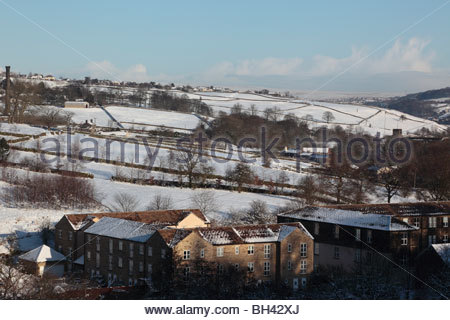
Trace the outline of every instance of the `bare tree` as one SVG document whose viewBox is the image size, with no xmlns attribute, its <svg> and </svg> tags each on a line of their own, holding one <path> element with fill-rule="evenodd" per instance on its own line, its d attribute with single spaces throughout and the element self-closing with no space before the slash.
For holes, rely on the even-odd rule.
<svg viewBox="0 0 450 320">
<path fill-rule="evenodd" d="M 188 184 L 189 188 L 192 188 L 195 177 L 198 172 L 198 167 L 201 162 L 201 156 L 199 147 L 194 144 L 193 142 L 189 142 L 187 146 L 180 146 L 178 149 L 177 154 L 178 170 L 180 175 L 185 175 L 188 180 Z"/>
<path fill-rule="evenodd" d="M 171 196 L 170 195 L 166 196 L 163 196 L 163 195 L 159 193 L 154 195 L 152 200 L 150 204 L 147 206 L 147 210 L 168 210 L 173 208 L 173 200 Z"/>
<path fill-rule="evenodd" d="M 114 197 L 114 201 L 112 206 L 111 209 L 112 211 L 123 212 L 127 212 L 136 211 L 139 205 L 139 201 L 138 201 L 137 197 L 134 196 L 130 194 L 124 193 L 116 193 Z"/>
<path fill-rule="evenodd" d="M 243 162 L 238 162 L 233 169 L 227 169 L 226 176 L 227 180 L 228 180 L 237 184 L 238 188 L 238 192 L 241 192 L 243 184 L 248 183 L 249 183 L 253 180 L 254 176 L 254 174 L 249 165 Z"/>
<path fill-rule="evenodd" d="M 191 198 L 191 202 L 193 206 L 199 209 L 206 215 L 210 214 L 211 213 L 217 209 L 217 203 L 215 195 L 213 191 L 201 191 L 194 193 L 192 197 Z"/>
<path fill-rule="evenodd" d="M 333 122 L 331 121 L 335 120 L 335 117 L 332 112 L 328 111 L 325 111 L 322 116 L 322 119 L 326 121 L 328 123 Z"/>
<path fill-rule="evenodd" d="M 299 197 L 303 198 L 305 200 L 306 204 L 311 205 L 315 203 L 317 194 L 319 192 L 320 188 L 319 183 L 317 183 L 315 178 L 311 175 L 307 175 L 299 180 L 297 186 Z"/>
</svg>

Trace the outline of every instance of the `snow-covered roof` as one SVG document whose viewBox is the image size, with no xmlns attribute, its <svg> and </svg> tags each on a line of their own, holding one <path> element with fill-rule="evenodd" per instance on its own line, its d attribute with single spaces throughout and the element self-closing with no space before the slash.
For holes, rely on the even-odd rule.
<svg viewBox="0 0 450 320">
<path fill-rule="evenodd" d="M 300 210 L 281 214 L 279 215 L 282 216 L 296 219 L 335 224 L 363 228 L 374 229 L 388 231 L 398 231 L 417 230 L 417 228 L 397 220 L 389 215 L 371 214 L 369 213 L 365 214 L 358 211 L 353 211 L 321 207 L 308 207 Z"/>
<path fill-rule="evenodd" d="M 290 223 L 288 224 L 272 224 L 248 225 L 229 227 L 204 228 L 198 229 L 199 234 L 207 241 L 214 245 L 240 244 L 249 243 L 280 242 L 283 240 L 290 234 L 297 229 L 299 229 L 305 233 L 310 237 L 313 238 L 307 230 L 299 223 Z"/>
<path fill-rule="evenodd" d="M 26 253 L 19 256 L 19 259 L 24 260 L 35 262 L 45 262 L 58 261 L 62 261 L 66 259 L 64 255 L 45 245 L 42 245 Z"/>
<path fill-rule="evenodd" d="M 156 229 L 155 226 L 140 222 L 133 221 L 122 219 L 107 217 L 103 217 L 96 223 L 91 226 L 85 230 L 85 233 L 90 234 L 109 237 L 113 238 L 133 241 L 140 242 L 146 242 L 154 233 Z"/>
<path fill-rule="evenodd" d="M 446 215 L 450 214 L 450 201 L 444 201 L 440 202 L 424 202 L 402 203 L 367 204 L 357 204 L 335 205 L 328 205 L 323 207 L 355 211 L 359 211 L 365 213 L 406 216 L 423 215 Z"/>
<path fill-rule="evenodd" d="M 134 221 L 155 225 L 158 225 L 162 227 L 167 226 L 176 225 L 181 221 L 191 214 L 195 215 L 206 223 L 210 222 L 201 211 L 197 209 L 186 209 L 184 210 L 160 210 L 148 211 L 126 212 L 110 212 L 102 213 L 80 214 L 70 214 L 64 215 L 69 222 L 74 230 L 80 230 L 95 218 L 109 217 Z"/>
<path fill-rule="evenodd" d="M 191 229 L 164 229 L 158 231 L 161 236 L 169 247 L 171 248 L 175 247 L 178 243 L 194 231 Z"/>
<path fill-rule="evenodd" d="M 83 265 L 84 265 L 84 255 L 81 256 L 74 261 L 74 264 Z"/>
<path fill-rule="evenodd" d="M 450 244 L 448 243 L 444 243 L 440 244 L 433 244 L 431 245 L 432 247 L 441 258 L 445 264 L 449 265 L 450 267 Z"/>
</svg>

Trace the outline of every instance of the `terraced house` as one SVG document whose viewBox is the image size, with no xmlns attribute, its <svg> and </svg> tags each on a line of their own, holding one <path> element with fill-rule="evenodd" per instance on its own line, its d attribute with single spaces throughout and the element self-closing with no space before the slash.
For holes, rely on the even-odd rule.
<svg viewBox="0 0 450 320">
<path fill-rule="evenodd" d="M 248 281 L 253 280 L 259 283 L 266 282 L 278 284 L 283 283 L 295 290 L 306 285 L 308 277 L 313 271 L 314 263 L 314 257 L 313 253 L 314 241 L 310 233 L 299 223 L 251 225 L 227 227 L 200 228 L 185 230 L 159 230 L 158 232 L 172 252 L 172 256 L 178 276 L 187 280 L 190 276 L 204 272 L 205 265 L 209 267 L 208 269 L 219 274 L 232 270 L 244 273 Z"/>
</svg>

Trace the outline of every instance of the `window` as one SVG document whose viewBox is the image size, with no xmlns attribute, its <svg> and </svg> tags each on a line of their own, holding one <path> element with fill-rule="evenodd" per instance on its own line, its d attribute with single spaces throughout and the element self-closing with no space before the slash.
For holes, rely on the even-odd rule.
<svg viewBox="0 0 450 320">
<path fill-rule="evenodd" d="M 334 237 L 335 239 L 339 239 L 339 231 L 340 227 L 337 225 L 335 225 L 334 228 Z"/>
<path fill-rule="evenodd" d="M 189 268 L 188 266 L 184 268 L 183 271 L 184 280 L 187 281 L 189 278 L 190 270 L 190 266 Z"/>
<path fill-rule="evenodd" d="M 150 275 L 152 274 L 152 264 L 148 264 L 147 267 L 147 274 Z"/>
<path fill-rule="evenodd" d="M 144 255 L 144 246 L 145 245 L 141 244 L 139 246 L 139 255 Z"/>
<path fill-rule="evenodd" d="M 339 247 L 334 247 L 334 259 L 340 259 L 340 251 Z"/>
<path fill-rule="evenodd" d="M 448 227 L 448 217 L 443 217 L 443 227 Z"/>
<path fill-rule="evenodd" d="M 264 276 L 269 276 L 270 274 L 270 263 L 269 261 L 265 261 L 264 264 Z"/>
<path fill-rule="evenodd" d="M 357 262 L 357 263 L 361 262 L 361 249 L 356 249 L 355 254 L 355 262 Z"/>
<path fill-rule="evenodd" d="M 189 260 L 190 258 L 190 250 L 184 250 L 183 256 L 183 260 Z"/>
<path fill-rule="evenodd" d="M 99 251 L 100 251 L 100 239 L 98 236 L 96 239 L 96 250 Z"/>
<path fill-rule="evenodd" d="M 355 237 L 357 241 L 360 241 L 361 239 L 361 229 L 357 228 L 355 230 Z"/>
<path fill-rule="evenodd" d="M 307 260 L 301 260 L 300 267 L 300 273 L 302 273 L 303 274 L 307 272 Z"/>
<path fill-rule="evenodd" d="M 73 238 L 73 233 L 74 232 L 70 231 L 68 233 L 68 240 L 72 240 Z"/>
<path fill-rule="evenodd" d="M 288 270 L 292 270 L 292 262 L 289 260 L 287 264 L 287 268 Z"/>
<path fill-rule="evenodd" d="M 98 253 L 96 253 L 96 268 L 99 268 L 100 266 L 100 254 Z"/>
<path fill-rule="evenodd" d="M 314 243 L 314 253 L 315 255 L 319 255 L 319 243 Z"/>
<path fill-rule="evenodd" d="M 112 254 L 113 252 L 113 240 L 111 239 L 109 239 L 109 253 Z"/>
<path fill-rule="evenodd" d="M 112 260 L 113 262 L 113 257 L 110 255 L 108 257 L 108 270 L 112 270 L 112 266 L 113 267 L 112 265 L 113 263 Z"/>
<path fill-rule="evenodd" d="M 87 251 L 87 260 L 90 261 L 91 259 L 91 252 L 89 251 Z"/>
<path fill-rule="evenodd" d="M 408 243 L 408 235 L 405 231 L 404 233 L 402 233 L 401 241 L 401 245 L 407 245 Z"/>
<path fill-rule="evenodd" d="M 269 251 L 271 251 L 271 247 L 270 244 L 266 244 L 265 246 L 264 244 L 264 257 L 265 259 L 269 259 L 270 257 L 271 252 Z"/>
<path fill-rule="evenodd" d="M 432 228 L 436 228 L 436 226 L 437 218 L 435 217 L 429 217 L 429 226 L 427 227 Z"/>
<path fill-rule="evenodd" d="M 129 257 L 132 258 L 133 258 L 134 254 L 134 245 L 133 243 L 129 243 Z"/>
<path fill-rule="evenodd" d="M 147 249 L 147 254 L 150 258 L 152 255 L 152 248 L 150 245 Z"/>
<path fill-rule="evenodd" d="M 203 247 L 200 251 L 200 258 L 204 258 L 205 256 L 205 250 Z"/>
<path fill-rule="evenodd" d="M 123 241 L 119 241 L 118 243 L 118 247 L 119 251 L 122 251 L 123 249 Z"/>
<path fill-rule="evenodd" d="M 436 235 L 429 235 L 428 238 L 428 245 L 435 244 L 436 242 Z"/>
<path fill-rule="evenodd" d="M 444 234 L 443 237 L 443 241 L 442 239 L 443 243 L 447 243 L 448 241 L 448 234 Z"/>
<path fill-rule="evenodd" d="M 132 274 L 133 273 L 134 263 L 132 259 L 130 259 L 129 262 L 129 274 Z"/>
<path fill-rule="evenodd" d="M 307 283 L 307 279 L 305 278 L 301 278 L 301 283 L 302 287 L 306 287 Z"/>
<path fill-rule="evenodd" d="M 240 250 L 239 246 L 235 246 L 235 254 L 238 255 L 239 255 L 240 251 Z"/>
<path fill-rule="evenodd" d="M 161 249 L 161 258 L 164 258 L 162 259 L 166 258 L 166 249 Z"/>
<path fill-rule="evenodd" d="M 413 223 L 415 227 L 420 228 L 420 218 L 414 218 L 414 223 Z"/>
<path fill-rule="evenodd" d="M 58 230 L 58 238 L 61 239 L 62 239 L 62 230 Z"/>
<path fill-rule="evenodd" d="M 143 272 L 144 270 L 144 264 L 141 260 L 141 262 L 139 262 L 139 272 Z"/>
<path fill-rule="evenodd" d="M 320 234 L 319 233 L 320 226 L 319 223 L 316 222 L 314 226 L 314 234 L 316 235 Z"/>
<path fill-rule="evenodd" d="M 307 257 L 307 244 L 305 243 L 301 243 L 300 248 L 300 256 L 303 257 Z"/>
<path fill-rule="evenodd" d="M 88 234 L 87 237 L 87 241 L 90 242 L 91 242 L 92 238 L 90 234 Z"/>
<path fill-rule="evenodd" d="M 287 248 L 287 250 L 289 253 L 292 252 L 292 244 L 290 243 L 288 243 Z"/>
<path fill-rule="evenodd" d="M 407 254 L 403 254 L 400 259 L 400 261 L 401 265 L 406 266 L 408 262 L 408 258 Z"/>
<path fill-rule="evenodd" d="M 218 267 L 218 274 L 223 274 L 224 272 L 224 268 L 222 264 L 218 264 L 217 269 Z"/>
<path fill-rule="evenodd" d="M 62 245 L 58 245 L 58 251 L 61 252 L 62 252 Z"/>
<path fill-rule="evenodd" d="M 367 230 L 367 243 L 372 243 L 372 230 Z"/>
<path fill-rule="evenodd" d="M 250 273 L 254 272 L 254 262 L 249 262 L 248 265 L 248 272 L 252 272 Z"/>
<path fill-rule="evenodd" d="M 224 253 L 224 248 L 222 247 L 218 247 L 217 250 L 217 257 L 223 257 Z"/>
<path fill-rule="evenodd" d="M 121 268 L 123 267 L 123 264 L 122 257 L 118 257 L 118 267 Z"/>
<path fill-rule="evenodd" d="M 255 246 L 251 245 L 249 246 L 248 247 L 248 255 L 253 255 L 254 253 L 254 247 Z"/>
</svg>

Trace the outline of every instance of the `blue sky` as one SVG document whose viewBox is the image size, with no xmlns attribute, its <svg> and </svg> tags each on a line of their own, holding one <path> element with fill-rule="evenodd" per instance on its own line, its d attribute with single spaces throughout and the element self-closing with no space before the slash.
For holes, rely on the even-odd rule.
<svg viewBox="0 0 450 320">
<path fill-rule="evenodd" d="M 323 86 L 320 90 L 355 91 L 410 91 L 448 85 L 450 65 L 450 3 L 412 27 L 416 23 L 441 5 L 447 0 L 411 1 L 220 1 L 112 1 L 0 0 L 0 65 L 11 64 L 16 71 L 27 72 L 52 73 L 59 76 L 76 77 L 89 76 L 141 81 L 153 80 L 165 82 L 226 85 L 234 87 L 266 87 L 296 90 L 313 90 Z M 69 48 L 48 33 L 60 38 L 73 49 Z M 35 22 L 49 33 L 33 24 L 27 18 Z M 409 27 L 399 38 L 394 37 Z M 342 73 L 335 81 L 327 82 Z"/>
</svg>

